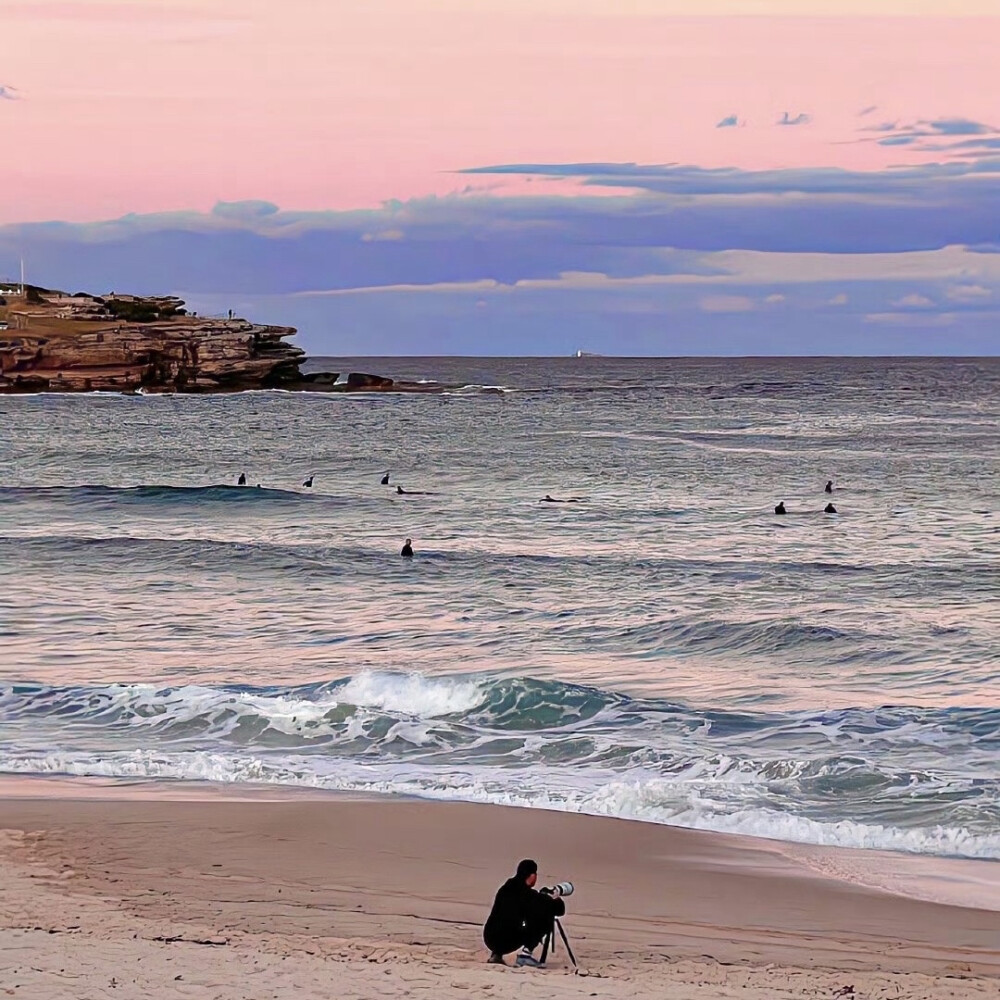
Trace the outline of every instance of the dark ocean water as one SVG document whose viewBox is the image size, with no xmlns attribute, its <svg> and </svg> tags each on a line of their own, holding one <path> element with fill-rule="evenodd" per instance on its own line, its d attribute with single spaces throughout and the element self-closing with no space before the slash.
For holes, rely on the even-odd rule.
<svg viewBox="0 0 1000 1000">
<path fill-rule="evenodd" d="M 212 397 L 0 396 L 0 772 L 290 784 L 549 806 L 812 842 L 1000 858 L 1000 360 L 587 360 L 355 359 L 319 365 L 465 386 L 440 396 L 255 393 Z M 404 536 L 414 538 L 414 561 L 398 558 Z M 538 503 L 546 493 L 580 503 Z"/>
</svg>

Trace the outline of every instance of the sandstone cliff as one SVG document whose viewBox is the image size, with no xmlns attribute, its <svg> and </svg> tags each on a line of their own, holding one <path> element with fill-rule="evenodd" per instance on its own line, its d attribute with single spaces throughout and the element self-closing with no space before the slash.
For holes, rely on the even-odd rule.
<svg viewBox="0 0 1000 1000">
<path fill-rule="evenodd" d="M 145 298 L 128 295 L 93 296 L 85 293 L 67 294 L 28 286 L 24 292 L 9 288 L 0 295 L 0 393 L 56 391 L 181 392 L 222 392 L 261 388 L 283 388 L 317 391 L 427 391 L 425 386 L 394 383 L 392 379 L 359 373 L 315 373 L 304 375 L 298 370 L 305 351 L 285 341 L 297 332 L 291 327 L 260 325 L 238 318 L 209 318 L 188 314 L 182 300 L 172 297 Z"/>
<path fill-rule="evenodd" d="M 0 308 L 0 391 L 59 391 L 128 390 L 200 392 L 275 386 L 298 379 L 303 350 L 284 341 L 296 333 L 293 328 L 257 325 L 241 319 L 208 319 L 186 314 L 182 300 L 174 298 L 144 299 L 132 296 L 67 295 L 29 288 L 24 296 L 7 294 Z"/>
</svg>

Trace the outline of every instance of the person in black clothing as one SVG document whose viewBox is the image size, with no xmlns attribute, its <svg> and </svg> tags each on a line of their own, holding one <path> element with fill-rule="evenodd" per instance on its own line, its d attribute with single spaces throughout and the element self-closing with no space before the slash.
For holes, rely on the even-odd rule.
<svg viewBox="0 0 1000 1000">
<path fill-rule="evenodd" d="M 412 542 L 411 538 L 406 538 L 400 554 L 403 558 L 413 558 Z"/>
<path fill-rule="evenodd" d="M 783 500 L 774 508 L 774 513 L 777 515 L 783 515 L 787 513 Z"/>
<path fill-rule="evenodd" d="M 519 862 L 515 876 L 509 879 L 499 888 L 490 914 L 484 927 L 483 939 L 490 952 L 489 964 L 505 964 L 503 955 L 522 949 L 530 964 L 538 964 L 530 954 L 553 927 L 555 918 L 565 913 L 565 904 L 558 894 L 552 895 L 534 890 L 537 879 L 537 863 L 527 859 Z"/>
</svg>

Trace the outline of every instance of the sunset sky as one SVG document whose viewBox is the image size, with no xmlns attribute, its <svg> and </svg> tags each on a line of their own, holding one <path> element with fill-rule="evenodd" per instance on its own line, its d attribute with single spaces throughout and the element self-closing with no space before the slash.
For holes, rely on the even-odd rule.
<svg viewBox="0 0 1000 1000">
<path fill-rule="evenodd" d="M 995 0 L 376 0 L 103 0 L 0 0 L 0 274 L 14 272 L 21 254 L 39 283 L 176 291 L 220 312 L 231 306 L 300 325 L 309 350 L 439 353 L 559 353 L 576 347 L 636 354 L 1000 351 L 1000 21 Z"/>
</svg>

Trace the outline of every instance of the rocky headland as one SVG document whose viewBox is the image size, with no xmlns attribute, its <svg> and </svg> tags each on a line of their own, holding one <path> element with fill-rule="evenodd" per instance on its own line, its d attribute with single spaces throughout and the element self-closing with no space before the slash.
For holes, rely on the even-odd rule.
<svg viewBox="0 0 1000 1000">
<path fill-rule="evenodd" d="M 32 286 L 0 288 L 0 393 L 71 392 L 91 391 L 205 393 L 266 389 L 343 392 L 358 391 L 439 392 L 444 386 L 400 382 L 368 373 L 300 372 L 306 352 L 286 341 L 297 333 L 293 327 L 262 325 L 229 315 L 225 318 L 207 317 L 188 312 L 183 301 L 173 296 L 145 297 L 112 293 L 101 296 L 80 292 L 72 294 Z"/>
</svg>

